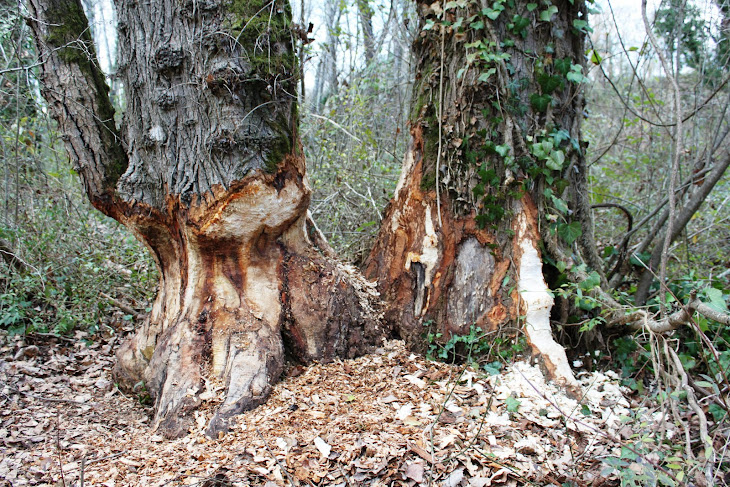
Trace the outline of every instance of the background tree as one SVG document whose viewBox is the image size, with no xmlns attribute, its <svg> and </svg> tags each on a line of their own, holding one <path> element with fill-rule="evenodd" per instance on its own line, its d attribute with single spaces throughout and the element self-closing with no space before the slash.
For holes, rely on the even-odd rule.
<svg viewBox="0 0 730 487">
<path fill-rule="evenodd" d="M 160 271 L 160 288 L 148 320 L 119 351 L 115 373 L 120 383 L 130 388 L 142 380 L 155 401 L 155 423 L 169 436 L 185 434 L 202 397 L 221 398 L 208 430 L 210 435 L 227 428 L 226 418 L 263 401 L 284 367 L 284 354 L 299 361 L 326 360 L 358 353 L 381 334 L 369 284 L 350 269 L 334 261 L 307 216 L 310 193 L 297 134 L 296 73 L 288 4 L 276 2 L 188 3 L 180 7 L 177 2 L 119 2 L 119 72 L 124 81 L 126 100 L 123 133 L 117 129 L 105 79 L 98 66 L 86 19 L 79 0 L 30 1 L 30 23 L 42 62 L 43 94 L 67 138 L 67 146 L 93 206 L 129 227 L 151 250 Z"/>
<path fill-rule="evenodd" d="M 302 136 L 313 188 L 312 216 L 339 255 L 359 265 L 370 250 L 382 217 L 382 212 L 396 185 L 406 144 L 408 110 L 412 77 L 409 48 L 415 27 L 413 4 L 406 0 L 388 2 L 371 1 L 361 5 L 353 12 L 352 7 L 342 3 L 342 26 L 335 40 L 330 28 L 320 34 L 323 45 L 312 44 L 313 55 L 327 60 L 332 42 L 339 51 L 337 59 L 352 59 L 336 66 L 341 83 L 325 97 L 309 97 L 303 113 Z M 369 62 L 364 29 L 346 30 L 361 25 L 360 9 L 366 6 L 372 15 L 373 31 L 373 59 Z M 318 63 L 309 68 L 313 87 L 326 85 Z"/>
</svg>

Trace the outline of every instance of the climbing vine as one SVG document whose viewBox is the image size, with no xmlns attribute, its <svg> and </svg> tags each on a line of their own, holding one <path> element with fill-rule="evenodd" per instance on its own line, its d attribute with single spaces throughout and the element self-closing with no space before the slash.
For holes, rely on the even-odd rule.
<svg viewBox="0 0 730 487">
<path fill-rule="evenodd" d="M 497 0 L 485 7 L 470 0 L 453 0 L 422 5 L 421 43 L 416 42 L 416 52 L 421 58 L 421 65 L 429 67 L 416 85 L 418 119 L 424 129 L 424 166 L 421 188 L 434 189 L 438 180 L 442 194 L 450 195 L 452 211 L 461 216 L 472 214 L 482 228 L 495 228 L 510 212 L 509 202 L 529 192 L 539 204 L 552 231 L 570 245 L 581 235 L 581 223 L 572 220 L 572 204 L 567 198 L 570 171 L 575 169 L 575 161 L 583 155 L 573 118 L 583 110 L 576 97 L 584 78 L 585 53 L 576 54 L 572 42 L 590 32 L 586 10 L 572 2 Z M 444 42 L 445 60 L 431 46 L 437 46 Z"/>
</svg>

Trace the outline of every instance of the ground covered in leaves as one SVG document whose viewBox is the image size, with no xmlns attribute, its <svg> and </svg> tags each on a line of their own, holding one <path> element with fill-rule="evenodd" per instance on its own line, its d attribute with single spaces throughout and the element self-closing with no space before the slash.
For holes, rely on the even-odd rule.
<svg viewBox="0 0 730 487">
<path fill-rule="evenodd" d="M 354 360 L 292 368 L 265 405 L 238 417 L 232 432 L 217 439 L 207 439 L 203 432 L 212 408 L 200 410 L 196 428 L 188 437 L 170 442 L 151 431 L 150 409 L 141 405 L 138 397 L 127 397 L 115 388 L 110 375 L 116 338 L 103 343 L 42 337 L 0 337 L 0 486 L 49 485 L 161 486 L 166 485 L 318 486 L 391 485 L 485 486 L 518 485 L 619 485 L 601 460 L 618 453 L 621 438 L 631 434 L 621 419 L 630 416 L 630 401 L 613 373 L 580 374 L 585 393 L 580 402 L 569 398 L 545 381 L 538 368 L 523 362 L 512 365 L 503 374 L 491 376 L 466 367 L 434 362 L 408 352 L 401 342 L 388 342 L 374 353 Z M 209 391 L 212 405 L 221 391 Z"/>
</svg>

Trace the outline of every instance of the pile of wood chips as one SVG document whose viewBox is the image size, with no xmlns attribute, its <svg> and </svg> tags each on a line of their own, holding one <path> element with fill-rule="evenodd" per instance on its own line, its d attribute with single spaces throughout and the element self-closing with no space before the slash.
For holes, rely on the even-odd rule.
<svg viewBox="0 0 730 487">
<path fill-rule="evenodd" d="M 211 441 L 203 433 L 216 399 L 197 413 L 195 431 L 183 439 L 166 440 L 151 429 L 150 409 L 140 405 L 138 398 L 125 396 L 114 387 L 110 374 L 116 340 L 107 343 L 59 340 L 0 337 L 0 445 L 0 486 L 47 485 L 161 486 L 165 485 L 316 486 L 480 486 L 553 485 L 617 485 L 615 478 L 602 475 L 601 458 L 616 454 L 621 430 L 621 415 L 628 414 L 628 404 L 615 375 L 595 372 L 581 377 L 586 393 L 580 404 L 546 382 L 538 368 L 523 362 L 509 366 L 504 374 L 493 376 L 465 367 L 434 362 L 408 352 L 401 341 L 389 342 L 372 354 L 354 360 L 291 368 L 289 375 L 276 386 L 268 403 L 235 419 L 231 433 Z"/>
</svg>

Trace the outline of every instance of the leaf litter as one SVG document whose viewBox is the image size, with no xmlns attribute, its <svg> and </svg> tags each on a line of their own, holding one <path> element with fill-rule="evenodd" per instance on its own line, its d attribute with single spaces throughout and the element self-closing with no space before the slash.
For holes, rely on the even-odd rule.
<svg viewBox="0 0 730 487">
<path fill-rule="evenodd" d="M 585 394 L 579 401 L 568 397 L 545 379 L 539 368 L 526 362 L 516 362 L 500 375 L 490 376 L 469 367 L 434 362 L 409 352 L 400 341 L 387 342 L 373 353 L 356 359 L 291 368 L 265 404 L 236 418 L 231 432 L 216 439 L 205 438 L 204 430 L 223 391 L 208 390 L 209 401 L 197 412 L 194 430 L 186 437 L 170 441 L 151 430 L 151 409 L 140 404 L 139 397 L 124 396 L 114 385 L 110 374 L 116 341 L 90 343 L 0 336 L 0 446 L 0 486 L 48 485 L 157 486 L 171 485 L 312 486 L 475 486 L 560 485 L 571 480 L 576 485 L 608 486 L 618 484 L 615 477 L 603 477 L 600 458 L 619 453 L 622 418 L 631 413 L 628 391 L 618 385 L 618 377 L 612 372 L 583 373 L 579 378 Z"/>
</svg>

